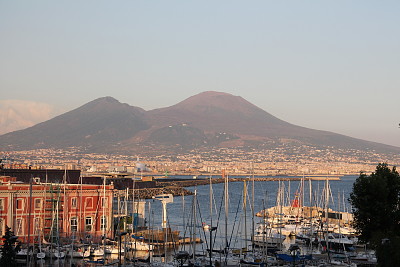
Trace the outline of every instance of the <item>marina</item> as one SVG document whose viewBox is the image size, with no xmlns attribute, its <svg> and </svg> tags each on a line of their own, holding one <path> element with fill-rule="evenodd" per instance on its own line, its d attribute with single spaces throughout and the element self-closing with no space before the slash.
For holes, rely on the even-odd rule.
<svg viewBox="0 0 400 267">
<path fill-rule="evenodd" d="M 331 264 L 345 266 L 356 266 L 355 262 L 374 265 L 376 261 L 374 254 L 358 243 L 355 231 L 351 227 L 352 216 L 347 201 L 355 176 L 345 176 L 340 179 L 295 179 L 257 180 L 250 177 L 246 179 L 223 176 L 225 183 L 213 183 L 211 176 L 208 180 L 209 184 L 198 185 L 186 188 L 193 194 L 178 196 L 167 194 L 156 195 L 151 199 L 136 199 L 132 190 L 114 190 L 104 184 L 96 189 L 98 198 L 91 207 L 97 206 L 96 213 L 102 211 L 104 215 L 93 216 L 93 223 L 89 219 L 90 210 L 84 209 L 85 220 L 76 220 L 70 206 L 65 219 L 54 219 L 55 215 L 62 217 L 64 209 L 58 209 L 54 212 L 55 199 L 61 200 L 61 184 L 47 188 L 45 183 L 37 182 L 29 188 L 41 187 L 42 195 L 50 194 L 51 206 L 46 206 L 52 219 L 49 227 L 31 229 L 29 237 L 22 237 L 21 248 L 17 255 L 18 263 L 31 266 L 105 266 L 109 265 L 184 266 L 240 266 L 261 265 L 277 266 L 296 262 L 314 266 L 323 266 L 320 264 Z M 69 187 L 75 188 L 67 199 L 74 205 L 81 202 L 79 190 L 88 185 L 71 185 L 63 184 L 66 196 Z M 113 201 L 108 208 L 104 196 L 113 191 Z M 58 188 L 58 198 L 54 197 L 54 188 Z M 26 232 L 17 227 L 16 234 Z M 109 219 L 106 210 L 113 211 L 109 215 L 114 219 Z M 30 220 L 35 221 L 37 217 L 33 216 Z M 5 181 L 10 186 L 13 182 Z"/>
<path fill-rule="evenodd" d="M 1 35 L 0 164 L 0 267 L 29 267 L 162 266 L 166 267 L 277 266 L 321 267 L 326 266 L 361 267 L 374 266 L 385 267 L 400 266 L 400 180 L 399 61 L 399 1 L 384 3 L 372 1 L 117 1 L 22 1 L 2 0 L 0 6 Z"/>
</svg>

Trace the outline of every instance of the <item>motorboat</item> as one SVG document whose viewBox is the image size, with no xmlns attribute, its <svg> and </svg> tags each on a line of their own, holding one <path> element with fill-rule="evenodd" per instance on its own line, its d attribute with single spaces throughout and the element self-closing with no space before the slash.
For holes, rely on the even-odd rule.
<svg viewBox="0 0 400 267">
<path fill-rule="evenodd" d="M 334 233 L 327 233 L 324 238 L 325 239 L 321 240 L 321 245 L 329 249 L 343 251 L 354 251 L 354 242 L 351 240 L 346 236 L 342 234 Z"/>
</svg>

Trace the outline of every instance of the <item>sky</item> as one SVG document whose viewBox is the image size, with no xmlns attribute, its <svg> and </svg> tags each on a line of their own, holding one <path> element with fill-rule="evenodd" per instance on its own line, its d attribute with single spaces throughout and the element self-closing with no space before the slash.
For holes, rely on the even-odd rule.
<svg viewBox="0 0 400 267">
<path fill-rule="evenodd" d="M 233 1 L 133 1 L 88 1 L 38 1 L 0 0 L 0 133 L 24 128 L 76 108 L 99 97 L 111 96 L 122 102 L 149 110 L 173 105 L 189 97 L 204 91 L 218 91 L 240 96 L 273 115 L 290 123 L 310 128 L 329 131 L 375 142 L 400 146 L 400 1 L 339 0 L 331 1 Z"/>
</svg>

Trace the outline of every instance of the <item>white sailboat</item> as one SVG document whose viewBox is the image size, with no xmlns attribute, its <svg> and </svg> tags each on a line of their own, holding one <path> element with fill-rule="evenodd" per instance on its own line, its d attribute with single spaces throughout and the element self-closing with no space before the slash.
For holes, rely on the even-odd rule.
<svg viewBox="0 0 400 267">
<path fill-rule="evenodd" d="M 152 251 L 154 248 L 154 246 L 150 244 L 148 244 L 142 241 L 133 241 L 126 244 L 133 250 L 136 251 Z"/>
<path fill-rule="evenodd" d="M 256 232 L 253 238 L 253 241 L 254 245 L 263 247 L 267 246 L 268 247 L 280 247 L 286 238 L 286 236 L 278 231 L 277 229 L 270 226 L 266 220 L 262 223 L 259 223 L 258 228 L 257 226 Z"/>
<path fill-rule="evenodd" d="M 74 258 L 85 258 L 90 257 L 91 253 L 91 248 L 92 247 L 83 245 L 77 246 L 76 245 L 72 247 L 72 249 L 67 250 L 68 256 Z"/>
</svg>

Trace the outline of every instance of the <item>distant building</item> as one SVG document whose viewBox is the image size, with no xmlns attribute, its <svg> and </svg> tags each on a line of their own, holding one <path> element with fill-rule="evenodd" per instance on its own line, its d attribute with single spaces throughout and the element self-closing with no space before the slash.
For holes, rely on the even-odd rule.
<svg viewBox="0 0 400 267">
<path fill-rule="evenodd" d="M 63 183 L 65 178 L 66 183 L 78 183 L 81 175 L 81 170 L 75 170 L 41 169 L 33 169 L 25 168 L 23 169 L 0 169 L 0 176 L 7 176 L 16 177 L 17 181 L 21 181 L 26 183 L 30 183 L 29 182 L 31 178 L 39 177 L 41 182 L 53 182 Z"/>
<path fill-rule="evenodd" d="M 109 172 L 122 173 L 127 172 L 127 170 L 125 166 L 109 166 L 107 170 Z"/>
<path fill-rule="evenodd" d="M 50 242 L 54 242 L 62 238 L 73 236 L 79 240 L 88 237 L 96 237 L 100 238 L 105 232 L 106 236 L 111 236 L 112 206 L 114 189 L 113 185 L 66 184 L 50 182 L 46 183 L 42 182 L 37 179 L 32 184 L 17 182 L 15 177 L 4 176 L 0 178 L 0 237 L 4 234 L 6 224 L 10 227 L 16 236 L 24 242 L 38 242 L 39 238 Z"/>
</svg>

